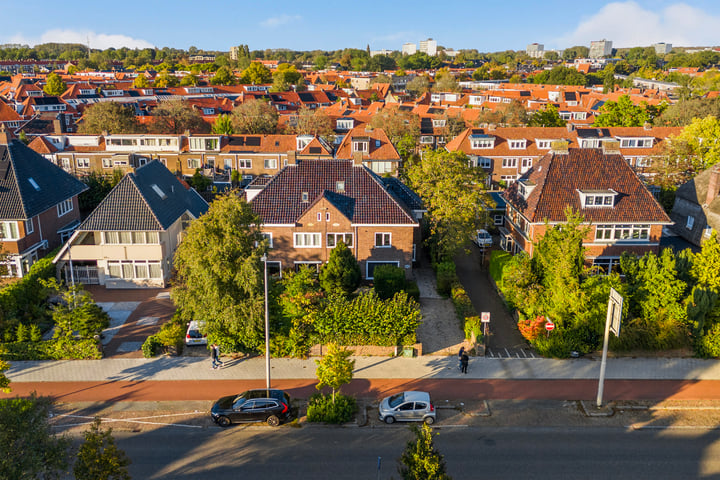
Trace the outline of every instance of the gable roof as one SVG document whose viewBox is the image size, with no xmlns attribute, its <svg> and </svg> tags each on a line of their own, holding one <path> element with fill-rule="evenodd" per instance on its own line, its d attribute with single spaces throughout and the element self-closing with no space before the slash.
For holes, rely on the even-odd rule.
<svg viewBox="0 0 720 480">
<path fill-rule="evenodd" d="M 251 202 L 252 209 L 261 216 L 265 224 L 294 224 L 319 197 L 324 197 L 334 205 L 355 224 L 391 224 L 416 225 L 418 224 L 392 193 L 385 189 L 379 178 L 365 167 L 353 165 L 352 160 L 307 160 L 285 168 L 269 181 L 267 185 Z M 338 191 L 336 182 L 344 182 L 344 191 Z M 302 202 L 302 192 L 308 192 L 308 202 Z"/>
<path fill-rule="evenodd" d="M 166 230 L 186 211 L 196 218 L 207 211 L 208 205 L 195 190 L 185 188 L 176 177 L 159 162 L 155 160 L 139 168 L 133 173 L 128 173 L 77 229 L 81 231 L 157 231 Z"/>
<path fill-rule="evenodd" d="M 26 220 L 75 196 L 88 189 L 86 185 L 69 174 L 16 139 L 12 139 L 6 144 L 0 144 L 0 219 Z"/>
<path fill-rule="evenodd" d="M 637 223 L 671 223 L 667 215 L 620 154 L 606 154 L 600 149 L 580 149 L 570 148 L 567 154 L 549 153 L 544 156 L 525 174 L 505 191 L 505 199 L 532 223 L 541 223 L 547 220 L 552 223 L 566 221 L 564 210 L 569 206 L 582 214 L 587 222 L 598 223 L 630 222 Z M 613 208 L 583 208 L 578 191 L 599 190 L 606 191 L 613 188 L 618 194 Z M 518 192 L 519 184 L 524 181 L 535 186 L 526 199 Z"/>
</svg>

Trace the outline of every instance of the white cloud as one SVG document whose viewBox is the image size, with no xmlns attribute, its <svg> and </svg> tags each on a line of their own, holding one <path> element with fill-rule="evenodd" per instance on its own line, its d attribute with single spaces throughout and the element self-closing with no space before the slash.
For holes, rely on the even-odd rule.
<svg viewBox="0 0 720 480">
<path fill-rule="evenodd" d="M 125 35 L 97 33 L 90 31 L 79 31 L 55 29 L 44 32 L 38 38 L 29 38 L 19 34 L 11 37 L 5 42 L 0 41 L 0 43 L 15 43 L 26 44 L 32 46 L 44 43 L 79 43 L 85 45 L 89 42 L 92 49 L 106 49 L 111 47 L 118 48 L 124 47 L 133 48 L 152 48 L 155 46 L 147 41 L 130 37 Z"/>
<path fill-rule="evenodd" d="M 303 16 L 297 15 L 290 15 L 284 14 L 279 16 L 269 18 L 261 22 L 261 25 L 265 27 L 277 27 L 283 25 L 301 21 Z"/>
<path fill-rule="evenodd" d="M 658 42 L 672 43 L 677 46 L 709 46 L 717 43 L 717 33 L 720 29 L 720 17 L 711 15 L 698 8 L 682 3 L 673 4 L 661 9 L 652 10 L 644 8 L 634 1 L 608 3 L 592 16 L 582 20 L 574 30 L 559 38 L 555 39 L 553 43 L 562 48 L 578 45 L 589 45 L 590 41 L 604 39 L 612 40 L 614 47 L 648 46 Z"/>
</svg>

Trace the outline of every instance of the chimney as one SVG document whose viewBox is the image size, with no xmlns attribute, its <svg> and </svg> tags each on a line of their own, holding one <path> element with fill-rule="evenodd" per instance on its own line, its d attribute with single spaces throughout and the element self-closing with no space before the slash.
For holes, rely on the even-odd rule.
<svg viewBox="0 0 720 480">
<path fill-rule="evenodd" d="M 614 154 L 620 154 L 620 142 L 615 140 L 603 140 L 602 143 L 602 150 L 605 155 Z"/>
<path fill-rule="evenodd" d="M 496 124 L 492 123 L 490 123 L 489 125 L 488 123 L 487 130 L 490 131 L 495 131 L 496 129 Z"/>
<path fill-rule="evenodd" d="M 363 166 L 363 153 L 361 152 L 354 152 L 353 155 L 353 166 Z"/>
<path fill-rule="evenodd" d="M 287 157 L 288 165 L 296 165 L 297 163 L 296 156 L 297 152 L 293 150 L 287 152 Z"/>
<path fill-rule="evenodd" d="M 59 135 L 65 133 L 65 126 L 61 119 L 54 119 L 52 123 L 53 125 L 53 133 L 57 135 Z"/>
<path fill-rule="evenodd" d="M 7 130 L 6 126 L 4 123 L 0 123 L 0 145 L 9 145 L 11 141 L 14 137 L 11 132 Z"/>
<path fill-rule="evenodd" d="M 720 165 L 717 165 L 711 168 L 706 197 L 704 205 L 709 205 L 718 195 L 720 187 Z"/>
<path fill-rule="evenodd" d="M 652 124 L 649 122 L 645 122 L 643 125 L 644 130 L 648 131 L 652 130 Z"/>
<path fill-rule="evenodd" d="M 569 153 L 569 142 L 564 140 L 559 140 L 551 142 L 551 148 L 550 152 L 554 154 L 565 154 L 565 155 Z"/>
<path fill-rule="evenodd" d="M 575 128 L 573 124 L 571 123 L 567 123 L 566 126 L 568 132 L 570 132 L 574 131 Z"/>
</svg>

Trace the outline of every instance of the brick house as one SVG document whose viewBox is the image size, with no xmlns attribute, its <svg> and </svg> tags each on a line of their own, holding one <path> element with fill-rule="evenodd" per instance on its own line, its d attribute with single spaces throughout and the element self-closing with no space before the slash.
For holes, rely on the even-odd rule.
<svg viewBox="0 0 720 480">
<path fill-rule="evenodd" d="M 8 254 L 4 262 L 7 276 L 22 277 L 39 258 L 60 245 L 71 235 L 80 222 L 78 195 L 87 189 L 87 186 L 30 149 L 18 140 L 13 138 L 3 127 L 0 131 L 0 238 L 0 251 Z"/>
<path fill-rule="evenodd" d="M 505 191 L 504 196 L 507 202 L 506 228 L 501 228 L 501 246 L 505 249 L 517 253 L 523 250 L 532 256 L 534 245 L 544 235 L 546 228 L 566 222 L 565 210 L 568 206 L 582 215 L 591 227 L 584 241 L 587 262 L 607 271 L 616 269 L 622 252 L 628 251 L 641 255 L 647 252 L 658 253 L 663 226 L 673 223 L 616 148 L 608 142 L 603 148 L 583 149 L 568 148 L 562 142 L 557 145 Z"/>
<path fill-rule="evenodd" d="M 318 266 L 328 261 L 331 250 L 341 241 L 350 247 L 360 265 L 363 278 L 372 279 L 374 268 L 379 265 L 390 264 L 404 268 L 409 276 L 420 239 L 419 222 L 423 211 L 418 197 L 395 178 L 380 178 L 358 160 L 354 162 L 349 160 L 304 160 L 289 166 L 256 189 L 247 190 L 247 197 L 253 210 L 262 217 L 263 231 L 270 241 L 269 266 L 272 270 L 294 269 L 303 264 Z"/>
</svg>

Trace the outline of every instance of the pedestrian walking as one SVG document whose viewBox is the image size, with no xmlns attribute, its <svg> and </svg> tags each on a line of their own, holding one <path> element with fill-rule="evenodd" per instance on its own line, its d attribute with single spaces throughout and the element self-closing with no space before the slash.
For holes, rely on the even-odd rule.
<svg viewBox="0 0 720 480">
<path fill-rule="evenodd" d="M 467 354 L 463 353 L 461 357 L 461 371 L 462 373 L 467 374 L 468 365 L 469 361 L 469 358 Z"/>
<path fill-rule="evenodd" d="M 465 351 L 465 347 L 463 346 L 462 346 L 461 347 L 458 354 L 458 368 L 461 372 L 462 370 L 462 357 Z"/>
<path fill-rule="evenodd" d="M 213 343 L 210 348 L 211 357 L 212 361 L 212 369 L 216 369 L 224 364 L 220 360 L 220 353 L 219 346 L 215 343 Z"/>
</svg>

